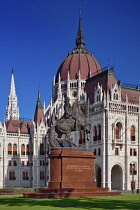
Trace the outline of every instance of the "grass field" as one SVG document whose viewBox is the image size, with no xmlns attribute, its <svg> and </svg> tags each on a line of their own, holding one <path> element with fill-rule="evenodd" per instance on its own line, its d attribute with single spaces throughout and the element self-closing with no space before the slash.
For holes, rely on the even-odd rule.
<svg viewBox="0 0 140 210">
<path fill-rule="evenodd" d="M 88 209 L 93 210 L 97 209 L 98 210 L 111 210 L 109 209 L 118 210 L 134 210 L 138 209 L 140 210 L 140 194 L 123 194 L 123 195 L 115 197 L 103 197 L 83 198 L 74 198 L 54 199 L 27 199 L 22 197 L 22 195 L 1 195 L 0 198 L 0 210 L 29 210 L 80 210 L 86 210 Z"/>
</svg>

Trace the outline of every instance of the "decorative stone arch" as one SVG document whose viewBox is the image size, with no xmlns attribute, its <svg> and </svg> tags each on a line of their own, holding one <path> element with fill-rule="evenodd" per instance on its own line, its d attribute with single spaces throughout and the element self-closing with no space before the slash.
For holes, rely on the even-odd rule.
<svg viewBox="0 0 140 210">
<path fill-rule="evenodd" d="M 118 163 L 117 163 L 112 167 L 111 172 L 111 190 L 123 190 L 123 167 Z"/>
<path fill-rule="evenodd" d="M 120 101 L 121 99 L 120 95 L 121 97 L 121 90 L 117 84 L 116 84 L 112 87 L 111 92 L 111 101 Z"/>
<path fill-rule="evenodd" d="M 119 139 L 121 136 L 121 139 L 123 139 L 123 135 L 124 131 L 123 133 L 124 125 L 124 124 L 120 118 L 116 119 L 116 120 L 112 125 L 112 132 L 113 136 L 112 134 L 113 139 L 117 139 L 116 136 L 117 138 L 117 134 Z M 118 134 L 116 133 L 118 132 Z M 118 128 L 118 131 L 117 130 Z"/>
<path fill-rule="evenodd" d="M 102 173 L 101 168 L 97 163 L 95 166 L 95 177 L 96 183 L 96 187 L 101 187 L 102 177 Z"/>
<path fill-rule="evenodd" d="M 122 125 L 119 121 L 117 124 L 116 122 L 115 129 L 115 139 L 120 139 L 122 135 Z"/>
</svg>

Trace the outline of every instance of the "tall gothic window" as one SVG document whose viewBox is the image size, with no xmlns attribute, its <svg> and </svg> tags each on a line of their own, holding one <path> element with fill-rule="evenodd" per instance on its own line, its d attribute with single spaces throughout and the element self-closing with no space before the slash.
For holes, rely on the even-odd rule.
<svg viewBox="0 0 140 210">
<path fill-rule="evenodd" d="M 23 143 L 21 146 L 21 155 L 25 155 L 25 145 Z"/>
<path fill-rule="evenodd" d="M 101 125 L 98 125 L 98 140 L 101 140 Z"/>
<path fill-rule="evenodd" d="M 137 173 L 136 164 L 134 163 L 130 163 L 130 175 L 136 175 Z"/>
<path fill-rule="evenodd" d="M 113 100 L 118 100 L 118 93 L 117 89 L 115 89 L 113 95 Z"/>
<path fill-rule="evenodd" d="M 116 156 L 119 155 L 119 148 L 115 148 L 115 154 Z"/>
<path fill-rule="evenodd" d="M 17 166 L 17 161 L 13 161 L 13 166 Z"/>
<path fill-rule="evenodd" d="M 121 131 L 122 127 L 121 123 L 117 123 L 116 125 L 115 132 L 115 139 L 120 139 L 121 137 Z"/>
<path fill-rule="evenodd" d="M 29 180 L 28 173 L 27 171 L 23 171 L 23 180 Z"/>
<path fill-rule="evenodd" d="M 96 141 L 97 141 L 97 128 L 98 127 L 94 126 L 94 133 L 93 140 Z"/>
<path fill-rule="evenodd" d="M 94 102 L 97 103 L 101 101 L 102 101 L 102 97 L 103 95 L 102 90 L 102 86 L 99 85 L 99 82 L 96 88 L 95 86 L 94 95 Z"/>
<path fill-rule="evenodd" d="M 98 90 L 97 93 L 96 97 L 96 101 L 99 102 L 101 99 L 100 90 Z"/>
<path fill-rule="evenodd" d="M 26 155 L 29 155 L 30 154 L 29 149 L 29 144 L 27 144 L 26 149 Z"/>
<path fill-rule="evenodd" d="M 17 144 L 14 144 L 13 147 L 13 155 L 17 155 Z"/>
<path fill-rule="evenodd" d="M 86 131 L 82 130 L 78 132 L 80 132 L 80 135 L 79 144 L 81 144 L 85 143 L 85 135 L 86 137 L 85 132 Z"/>
<path fill-rule="evenodd" d="M 44 155 L 45 153 L 44 148 L 44 144 L 42 142 L 40 145 L 40 155 Z"/>
<path fill-rule="evenodd" d="M 9 180 L 16 180 L 15 173 L 14 171 L 10 171 L 9 174 Z"/>
<path fill-rule="evenodd" d="M 133 126 L 131 126 L 130 137 L 131 141 L 135 141 L 135 127 Z"/>
<path fill-rule="evenodd" d="M 45 178 L 45 176 L 44 171 L 40 171 L 40 180 L 44 180 Z"/>
<path fill-rule="evenodd" d="M 12 155 L 12 144 L 10 142 L 8 145 L 8 155 Z"/>
<path fill-rule="evenodd" d="M 8 166 L 11 166 L 11 160 L 8 160 Z"/>
</svg>

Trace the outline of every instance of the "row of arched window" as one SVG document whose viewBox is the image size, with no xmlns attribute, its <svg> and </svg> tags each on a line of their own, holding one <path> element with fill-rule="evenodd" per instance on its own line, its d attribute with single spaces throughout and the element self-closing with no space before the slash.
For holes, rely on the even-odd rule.
<svg viewBox="0 0 140 210">
<path fill-rule="evenodd" d="M 94 126 L 93 129 L 93 141 L 101 140 L 101 125 L 96 125 L 98 126 Z M 122 130 L 122 124 L 119 122 L 118 122 L 115 127 L 115 139 L 121 139 L 122 135 L 123 135 Z M 135 141 L 136 137 L 135 139 L 135 127 L 133 126 L 131 126 L 130 131 L 130 139 L 131 141 Z"/>
<path fill-rule="evenodd" d="M 31 155 L 29 154 L 33 155 L 33 151 L 30 151 L 30 148 L 28 143 L 26 146 L 23 144 L 22 143 L 20 151 L 22 156 L 27 155 Z M 13 147 L 11 143 L 9 143 L 8 146 L 8 155 L 17 155 L 18 147 L 17 149 L 17 144 L 13 144 Z M 40 145 L 40 150 L 39 148 L 40 155 L 44 155 L 45 154 L 45 150 L 44 145 L 42 142 Z"/>
<path fill-rule="evenodd" d="M 115 139 L 121 139 L 122 135 L 123 135 L 122 130 L 122 125 L 119 121 L 116 125 L 115 130 Z M 131 141 L 135 141 L 135 127 L 133 126 L 131 126 L 130 131 L 130 139 Z"/>
<path fill-rule="evenodd" d="M 16 180 L 15 171 L 10 171 L 9 174 L 9 180 Z M 23 171 L 22 175 L 22 179 L 25 180 L 29 180 L 29 176 L 27 171 Z M 40 171 L 40 180 L 44 180 L 45 178 L 45 172 L 44 171 Z"/>
</svg>

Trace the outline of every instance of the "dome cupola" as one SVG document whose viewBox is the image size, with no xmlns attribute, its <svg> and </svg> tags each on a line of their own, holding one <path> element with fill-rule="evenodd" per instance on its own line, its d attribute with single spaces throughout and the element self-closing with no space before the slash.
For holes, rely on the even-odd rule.
<svg viewBox="0 0 140 210">
<path fill-rule="evenodd" d="M 85 41 L 82 29 L 82 19 L 80 14 L 79 20 L 79 24 L 77 36 L 76 41 L 76 48 L 70 53 L 67 56 L 63 61 L 60 66 L 57 72 L 55 82 L 57 83 L 59 79 L 59 74 L 61 78 L 61 81 L 63 81 L 67 80 L 68 74 L 69 72 L 69 79 L 72 80 L 78 79 L 79 71 L 82 79 L 85 80 L 89 77 L 93 76 L 103 71 L 99 63 L 92 53 L 89 53 L 87 49 L 85 47 L 84 49 L 85 43 Z"/>
</svg>

